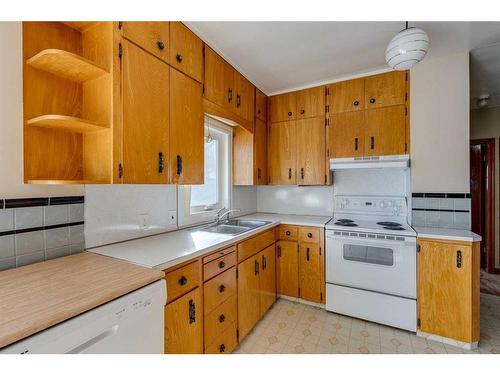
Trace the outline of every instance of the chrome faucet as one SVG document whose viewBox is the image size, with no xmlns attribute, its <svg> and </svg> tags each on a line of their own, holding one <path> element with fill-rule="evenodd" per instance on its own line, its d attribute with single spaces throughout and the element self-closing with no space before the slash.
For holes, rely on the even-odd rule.
<svg viewBox="0 0 500 375">
<path fill-rule="evenodd" d="M 225 212 L 221 214 L 219 213 L 224 210 L 225 210 L 225 207 L 223 207 L 223 208 L 217 211 L 216 215 L 217 221 L 217 225 L 219 224 L 222 219 L 226 216 L 227 216 L 227 220 L 229 220 L 229 215 L 234 212 L 239 212 L 242 210 L 238 209 L 230 209 Z"/>
</svg>

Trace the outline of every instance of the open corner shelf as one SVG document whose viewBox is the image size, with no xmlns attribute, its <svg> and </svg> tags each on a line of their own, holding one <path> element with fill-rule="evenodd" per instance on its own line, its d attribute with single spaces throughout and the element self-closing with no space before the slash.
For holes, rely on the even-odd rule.
<svg viewBox="0 0 500 375">
<path fill-rule="evenodd" d="M 27 180 L 27 182 L 25 183 L 32 184 L 38 184 L 42 185 L 47 184 L 53 185 L 54 184 L 108 184 L 111 182 L 108 180 L 63 180 L 56 179 L 52 180 Z"/>
<path fill-rule="evenodd" d="M 70 116 L 49 114 L 36 117 L 28 120 L 27 125 L 31 126 L 55 129 L 80 133 L 87 133 L 109 129 L 109 126 L 97 123 L 84 119 Z"/>
<path fill-rule="evenodd" d="M 61 77 L 67 79 L 77 82 L 84 82 L 104 75 L 110 73 L 90 60 L 76 54 L 66 51 L 58 49 L 46 49 L 41 51 L 26 61 L 27 64 L 37 69 L 45 71 Z"/>
</svg>

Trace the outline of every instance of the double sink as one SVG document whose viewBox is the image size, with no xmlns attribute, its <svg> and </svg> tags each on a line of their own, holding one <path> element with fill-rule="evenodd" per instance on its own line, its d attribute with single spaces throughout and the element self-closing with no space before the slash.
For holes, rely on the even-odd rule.
<svg viewBox="0 0 500 375">
<path fill-rule="evenodd" d="M 231 220 L 224 221 L 220 223 L 215 223 L 201 227 L 195 228 L 194 231 L 204 232 L 217 233 L 235 236 L 246 232 L 263 226 L 272 223 L 269 221 L 252 220 L 238 219 L 229 219 Z"/>
</svg>

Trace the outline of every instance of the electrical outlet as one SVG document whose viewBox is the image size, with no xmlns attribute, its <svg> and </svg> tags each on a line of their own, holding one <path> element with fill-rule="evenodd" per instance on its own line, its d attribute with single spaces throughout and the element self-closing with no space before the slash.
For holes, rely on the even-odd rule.
<svg viewBox="0 0 500 375">
<path fill-rule="evenodd" d="M 139 225 L 142 230 L 146 230 L 150 227 L 149 214 L 145 213 L 143 214 L 139 214 Z"/>
<path fill-rule="evenodd" d="M 168 213 L 168 224 L 171 225 L 177 225 L 177 211 L 173 210 L 170 210 Z"/>
</svg>

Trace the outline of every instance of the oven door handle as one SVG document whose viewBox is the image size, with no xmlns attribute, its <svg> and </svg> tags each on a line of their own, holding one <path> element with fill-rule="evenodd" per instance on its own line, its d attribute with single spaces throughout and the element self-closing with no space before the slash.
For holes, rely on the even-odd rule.
<svg viewBox="0 0 500 375">
<path fill-rule="evenodd" d="M 373 238 L 368 238 L 352 237 L 333 235 L 327 235 L 327 239 L 336 240 L 344 244 L 347 243 L 357 244 L 361 244 L 365 245 L 366 244 L 375 246 L 378 245 L 386 245 L 391 247 L 400 246 L 415 246 L 416 251 L 416 240 L 412 237 L 404 241 L 394 240 L 389 240 Z"/>
</svg>

